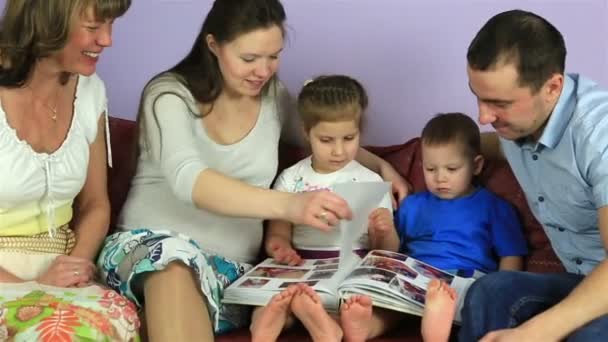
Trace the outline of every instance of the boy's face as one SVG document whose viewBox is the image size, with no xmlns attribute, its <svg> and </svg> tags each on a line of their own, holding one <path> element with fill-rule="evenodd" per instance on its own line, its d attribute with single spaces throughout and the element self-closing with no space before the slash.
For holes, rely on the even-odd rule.
<svg viewBox="0 0 608 342">
<path fill-rule="evenodd" d="M 457 143 L 450 143 L 435 145 L 429 145 L 423 142 L 422 145 L 422 155 L 423 171 L 426 184 L 429 191 L 440 198 L 445 199 L 452 199 L 460 197 L 469 193 L 473 190 L 472 180 L 473 176 L 479 174 L 483 165 L 483 157 L 479 155 L 473 158 L 469 157 L 465 152 L 464 145 Z"/>
<path fill-rule="evenodd" d="M 328 122 L 321 121 L 310 129 L 306 135 L 310 143 L 312 151 L 312 165 L 314 170 L 320 173 L 330 173 L 341 169 L 354 159 L 359 149 L 359 126 L 357 120 L 346 120 L 348 121 Z"/>
</svg>

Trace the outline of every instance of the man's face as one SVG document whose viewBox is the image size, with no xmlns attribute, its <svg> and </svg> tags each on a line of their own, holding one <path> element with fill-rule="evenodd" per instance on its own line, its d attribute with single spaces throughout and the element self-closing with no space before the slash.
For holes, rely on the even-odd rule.
<svg viewBox="0 0 608 342">
<path fill-rule="evenodd" d="M 531 136 L 536 139 L 540 137 L 546 121 L 552 110 L 557 98 L 553 99 L 549 92 L 548 85 L 544 85 L 538 92 L 533 93 L 531 88 L 526 86 L 520 86 L 518 81 L 519 76 L 514 64 L 510 63 L 502 63 L 495 67 L 484 71 L 472 69 L 469 65 L 467 69 L 470 89 L 477 98 L 479 113 L 478 122 L 483 125 L 491 124 L 498 135 L 506 139 L 513 140 L 524 137 Z"/>
</svg>

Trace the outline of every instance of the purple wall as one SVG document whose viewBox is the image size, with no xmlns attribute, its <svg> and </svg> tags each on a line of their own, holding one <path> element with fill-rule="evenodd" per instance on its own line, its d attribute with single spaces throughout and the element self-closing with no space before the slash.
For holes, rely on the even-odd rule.
<svg viewBox="0 0 608 342">
<path fill-rule="evenodd" d="M 305 79 L 324 73 L 346 73 L 360 79 L 369 91 L 371 102 L 363 143 L 369 144 L 387 144 L 398 143 L 418 135 L 424 124 L 434 113 L 445 111 L 462 111 L 476 117 L 475 101 L 467 88 L 465 52 L 471 39 L 484 22 L 499 11 L 520 8 L 537 12 L 557 26 L 565 37 L 568 49 L 567 70 L 585 74 L 608 87 L 608 0 L 406 0 L 283 0 L 288 15 L 289 37 L 282 59 L 280 76 L 295 95 Z M 134 119 L 142 87 L 152 75 L 174 64 L 188 51 L 212 0 L 135 0 L 132 7 L 125 17 L 117 21 L 114 30 L 114 47 L 105 51 L 99 65 L 99 72 L 108 87 L 111 114 Z"/>
</svg>

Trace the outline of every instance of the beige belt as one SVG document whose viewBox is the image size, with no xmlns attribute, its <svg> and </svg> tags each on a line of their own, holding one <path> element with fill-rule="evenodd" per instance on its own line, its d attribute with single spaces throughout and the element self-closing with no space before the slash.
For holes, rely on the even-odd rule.
<svg viewBox="0 0 608 342">
<path fill-rule="evenodd" d="M 76 239 L 75 234 L 67 224 L 57 228 L 53 234 L 54 238 L 47 232 L 29 236 L 0 236 L 0 251 L 5 251 L 27 253 L 40 253 L 69 254 L 75 245 Z"/>
</svg>

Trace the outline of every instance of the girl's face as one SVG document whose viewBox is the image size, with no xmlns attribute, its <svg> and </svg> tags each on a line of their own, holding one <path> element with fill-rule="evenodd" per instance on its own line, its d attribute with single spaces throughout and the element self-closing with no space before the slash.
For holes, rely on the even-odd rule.
<svg viewBox="0 0 608 342">
<path fill-rule="evenodd" d="M 80 16 L 76 16 L 71 25 L 67 42 L 63 49 L 50 56 L 50 60 L 55 64 L 60 72 L 74 73 L 88 76 L 92 74 L 96 71 L 96 66 L 100 55 L 105 48 L 111 46 L 112 42 L 112 31 L 113 19 L 109 19 L 102 21 L 96 20 L 93 8 L 88 8 Z"/>
<path fill-rule="evenodd" d="M 355 158 L 360 146 L 360 132 L 358 120 L 347 120 L 345 121 L 332 122 L 322 121 L 311 128 L 306 134 L 312 150 L 312 166 L 314 170 L 320 173 L 329 173 L 340 170 Z"/>
<path fill-rule="evenodd" d="M 241 35 L 232 41 L 222 44 L 216 42 L 212 35 L 207 35 L 207 43 L 210 50 L 216 55 L 221 73 L 224 81 L 225 90 L 232 94 L 243 96 L 258 96 L 266 84 L 275 74 L 279 65 L 279 55 L 283 48 L 283 32 L 281 28 L 275 25 L 268 28 L 258 29 Z"/>
</svg>

